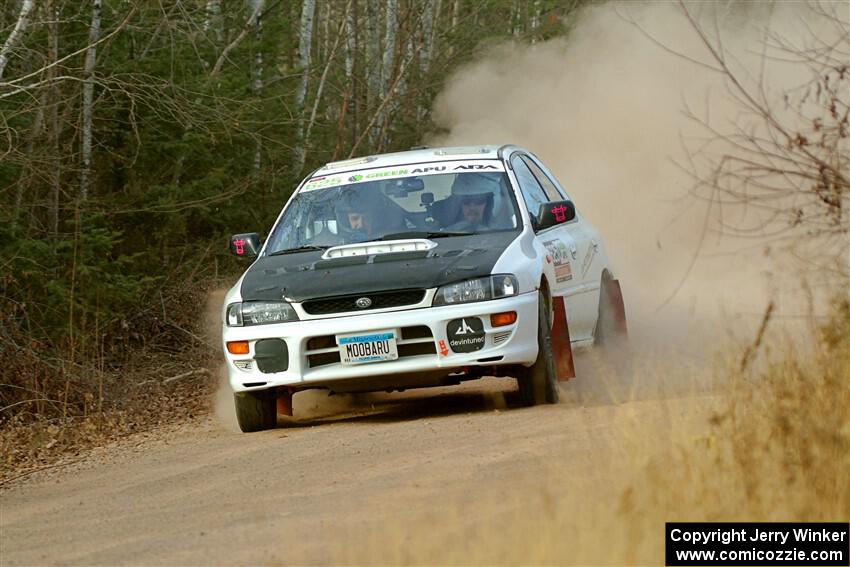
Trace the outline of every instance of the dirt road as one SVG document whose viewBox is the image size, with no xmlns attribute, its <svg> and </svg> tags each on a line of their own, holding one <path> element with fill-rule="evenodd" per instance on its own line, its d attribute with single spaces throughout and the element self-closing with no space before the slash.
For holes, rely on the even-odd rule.
<svg viewBox="0 0 850 567">
<path fill-rule="evenodd" d="M 71 467 L 33 477 L 0 493 L 0 564 L 245 564 L 523 562 L 545 559 L 561 563 L 595 562 L 617 538 L 615 525 L 600 525 L 615 509 L 636 465 L 635 454 L 645 455 L 644 432 L 654 431 L 650 446 L 662 442 L 672 412 L 687 412 L 692 403 L 651 398 L 619 404 L 603 399 L 575 380 L 563 385 L 562 404 L 525 409 L 517 407 L 512 394 L 516 382 L 508 379 L 488 379 L 453 388 L 364 397 L 319 408 L 309 417 L 287 422 L 275 430 L 249 435 L 228 431 L 213 416 L 144 441 L 132 441 L 108 448 Z"/>
</svg>

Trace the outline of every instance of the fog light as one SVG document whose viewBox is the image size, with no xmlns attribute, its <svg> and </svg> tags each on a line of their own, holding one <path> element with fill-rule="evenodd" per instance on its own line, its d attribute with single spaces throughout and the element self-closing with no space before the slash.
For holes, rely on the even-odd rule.
<svg viewBox="0 0 850 567">
<path fill-rule="evenodd" d="M 229 353 L 238 355 L 242 355 L 249 354 L 250 350 L 248 341 L 235 341 L 227 343 L 227 349 Z"/>
<path fill-rule="evenodd" d="M 517 315 L 515 311 L 512 311 L 495 314 L 490 315 L 491 326 L 496 327 L 510 325 L 516 322 L 517 318 Z"/>
</svg>

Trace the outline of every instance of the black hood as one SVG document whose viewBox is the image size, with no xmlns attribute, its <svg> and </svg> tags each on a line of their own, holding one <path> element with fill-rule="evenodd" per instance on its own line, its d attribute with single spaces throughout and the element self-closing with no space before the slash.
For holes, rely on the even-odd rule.
<svg viewBox="0 0 850 567">
<path fill-rule="evenodd" d="M 439 244 L 430 251 L 405 252 L 358 256 L 326 260 L 321 259 L 322 251 L 312 251 L 276 256 L 263 256 L 252 265 L 242 281 L 241 292 L 243 300 L 280 300 L 286 298 L 295 303 L 317 298 L 392 290 L 433 288 L 456 281 L 488 275 L 507 246 L 520 234 L 517 230 L 467 236 L 449 237 L 434 240 Z"/>
</svg>

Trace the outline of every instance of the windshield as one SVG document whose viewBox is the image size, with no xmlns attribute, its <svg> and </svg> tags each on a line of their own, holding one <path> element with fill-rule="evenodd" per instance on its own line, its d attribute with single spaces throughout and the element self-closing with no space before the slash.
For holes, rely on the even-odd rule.
<svg viewBox="0 0 850 567">
<path fill-rule="evenodd" d="M 471 162 L 445 162 L 356 171 L 310 178 L 292 200 L 270 237 L 266 254 L 395 238 L 424 237 L 432 238 L 462 234 L 474 234 L 519 229 L 519 216 L 506 174 L 500 161 L 479 160 Z"/>
</svg>

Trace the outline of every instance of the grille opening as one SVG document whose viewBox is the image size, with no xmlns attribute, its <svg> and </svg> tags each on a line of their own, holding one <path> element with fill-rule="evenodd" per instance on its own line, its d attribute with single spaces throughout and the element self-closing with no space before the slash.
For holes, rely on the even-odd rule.
<svg viewBox="0 0 850 567">
<path fill-rule="evenodd" d="M 266 382 L 249 382 L 247 383 L 243 383 L 244 388 L 245 387 L 253 387 L 262 386 L 266 384 Z"/>
<path fill-rule="evenodd" d="M 425 338 L 433 338 L 430 328 L 426 326 L 415 326 L 413 327 L 406 327 L 402 328 L 402 340 L 418 339 Z"/>
<path fill-rule="evenodd" d="M 399 358 L 421 355 L 436 354 L 436 346 L 432 341 L 427 343 L 419 343 L 398 345 L 398 350 Z"/>
<path fill-rule="evenodd" d="M 513 331 L 504 331 L 506 332 L 496 333 L 493 336 L 493 344 L 496 345 L 500 344 L 508 339 L 511 335 Z"/>
<path fill-rule="evenodd" d="M 493 362 L 499 361 L 503 359 L 503 356 L 495 356 L 493 357 L 489 357 L 477 360 L 478 363 L 482 363 Z"/>
<path fill-rule="evenodd" d="M 338 351 L 336 352 L 332 352 L 308 355 L 307 357 L 308 367 L 313 368 L 332 364 L 336 364 L 340 363 L 340 355 Z"/>
<path fill-rule="evenodd" d="M 336 341 L 334 335 L 326 335 L 324 336 L 319 336 L 310 338 L 307 342 L 307 350 L 317 350 L 319 349 L 337 347 Z"/>
<path fill-rule="evenodd" d="M 425 290 L 419 289 L 415 290 L 399 290 L 387 292 L 376 292 L 308 300 L 302 303 L 302 307 L 307 314 L 316 315 L 349 312 L 366 311 L 417 304 L 424 300 Z M 371 305 L 367 308 L 358 308 L 356 301 L 361 298 L 367 298 L 371 300 Z"/>
</svg>

